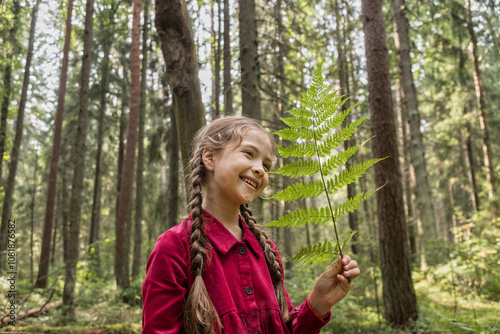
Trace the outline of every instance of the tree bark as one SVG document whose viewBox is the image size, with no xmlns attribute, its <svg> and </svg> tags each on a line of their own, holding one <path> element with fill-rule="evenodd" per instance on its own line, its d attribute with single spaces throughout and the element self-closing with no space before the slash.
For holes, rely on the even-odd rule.
<svg viewBox="0 0 500 334">
<path fill-rule="evenodd" d="M 344 49 L 345 45 L 344 39 L 341 33 L 342 27 L 340 23 L 341 17 L 340 12 L 343 10 L 339 7 L 338 0 L 334 1 L 335 9 L 334 7 L 336 18 L 336 31 L 335 35 L 336 39 L 336 44 L 338 56 L 338 72 L 340 87 L 340 94 L 344 96 L 349 94 L 349 89 L 346 54 Z M 348 219 L 350 230 L 358 230 L 358 221 L 356 212 L 348 212 Z M 347 196 L 349 199 L 355 197 L 356 195 L 355 183 L 350 183 L 347 187 Z M 355 138 L 352 137 L 344 141 L 344 149 L 346 150 L 355 145 Z M 347 100 L 342 106 L 342 112 L 350 108 L 350 100 Z M 356 243 L 351 243 L 352 254 L 358 254 L 358 251 Z M 352 117 L 351 113 L 345 118 L 346 124 L 350 124 L 352 121 Z M 352 160 L 348 160 L 345 165 L 346 170 L 350 168 L 352 164 Z M 355 241 L 356 237 L 352 240 Z"/>
<path fill-rule="evenodd" d="M 415 193 L 417 217 L 420 221 L 423 227 L 422 231 L 423 235 L 419 235 L 422 246 L 420 250 L 422 254 L 421 269 L 425 270 L 427 266 L 426 261 L 425 253 L 428 249 L 428 245 L 429 241 L 438 237 L 436 220 L 434 210 L 432 193 L 429 182 L 426 164 L 425 151 L 422 134 L 420 129 L 421 125 L 419 108 L 412 70 L 412 63 L 410 53 L 410 42 L 408 30 L 408 23 L 405 14 L 406 9 L 404 0 L 391 0 L 392 5 L 395 29 L 394 34 L 394 40 L 398 55 L 398 59 L 400 70 L 400 79 L 404 94 L 404 102 L 408 116 L 411 142 L 410 151 L 411 162 L 415 171 L 416 181 L 414 189 Z"/>
<path fill-rule="evenodd" d="M 9 172 L 7 182 L 5 186 L 5 190 L 1 224 L 0 229 L 0 252 L 7 249 L 8 239 L 7 228 L 9 219 L 11 219 L 11 214 L 13 203 L 13 197 L 15 189 L 15 181 L 17 173 L 17 167 L 20 155 L 21 144 L 23 135 L 24 117 L 26 107 L 28 90 L 29 89 L 31 65 L 33 55 L 35 31 L 38 14 L 38 10 L 41 0 L 38 0 L 32 10 L 32 17 L 31 21 L 28 45 L 28 49 L 24 73 L 22 91 L 18 109 L 16 124 L 16 131 L 10 158 Z M 0 271 L 5 268 L 5 256 L 0 256 Z"/>
<path fill-rule="evenodd" d="M 133 5 L 132 39 L 131 48 L 131 76 L 130 99 L 130 108 L 127 133 L 127 140 L 126 147 L 118 206 L 118 215 L 116 223 L 115 262 L 115 271 L 117 286 L 122 289 L 126 288 L 130 285 L 129 270 L 131 220 L 132 195 L 134 178 L 135 153 L 137 142 L 137 137 L 139 118 L 139 111 L 141 95 L 140 74 L 140 18 L 142 4 L 142 0 L 134 0 Z"/>
<path fill-rule="evenodd" d="M 255 0 L 239 0 L 239 25 L 240 47 L 241 80 L 242 100 L 242 114 L 259 121 L 262 119 L 260 92 L 259 91 L 259 76 L 258 47 L 257 32 L 256 17 Z"/>
<path fill-rule="evenodd" d="M 496 185 L 496 177 L 492 150 L 485 99 L 481 73 L 477 49 L 477 41 L 472 21 L 471 0 L 465 0 L 467 12 L 467 24 L 470 41 L 470 46 L 469 51 L 473 62 L 474 68 L 473 73 L 476 97 L 479 110 L 479 117 L 480 125 L 483 135 L 483 151 L 484 165 L 486 170 L 488 191 L 488 195 L 490 203 L 491 216 L 494 221 L 498 216 L 498 202 L 495 197 Z"/>
<path fill-rule="evenodd" d="M 117 193 L 116 202 L 116 210 L 115 214 L 116 218 L 116 221 L 118 221 L 118 214 L 119 210 L 118 208 L 121 186 L 122 174 L 123 168 L 123 164 L 125 149 L 124 139 L 126 134 L 127 123 L 126 114 L 126 110 L 128 106 L 128 98 L 127 89 L 130 87 L 126 83 L 128 80 L 128 74 L 127 67 L 124 63 L 123 68 L 123 76 L 125 83 L 122 87 L 123 92 L 121 98 L 121 109 L 119 127 L 119 140 L 118 157 L 117 174 L 116 195 Z"/>
<path fill-rule="evenodd" d="M 181 0 L 158 0 L 156 4 L 155 23 L 160 40 L 163 54 L 166 64 L 169 82 L 173 96 L 178 133 L 181 151 L 184 175 L 189 175 L 189 163 L 192 139 L 197 131 L 206 123 L 204 109 L 201 96 L 200 84 L 198 76 L 198 68 L 196 52 L 193 36 L 192 27 L 185 1 Z"/>
<path fill-rule="evenodd" d="M 401 176 L 399 168 L 396 131 L 393 108 L 389 70 L 389 63 L 386 39 L 382 0 L 362 0 L 363 25 L 365 36 L 365 45 L 367 64 L 368 83 L 372 133 L 375 137 L 372 141 L 373 152 L 375 157 L 389 157 L 383 161 L 375 165 L 376 183 L 377 188 L 386 185 L 377 192 L 377 210 L 378 214 L 380 253 L 383 287 L 383 295 L 386 321 L 396 328 L 409 325 L 411 321 L 418 319 L 417 303 L 411 275 L 402 193 Z"/>
<path fill-rule="evenodd" d="M 49 270 L 49 263 L 51 245 L 52 229 L 52 223 L 54 219 L 54 212 L 56 195 L 58 166 L 61 148 L 62 130 L 62 126 L 64 115 L 64 105 L 66 93 L 69 51 L 71 37 L 72 25 L 71 21 L 73 8 L 73 0 L 68 0 L 66 23 L 65 39 L 63 51 L 63 56 L 60 77 L 58 96 L 58 100 L 54 130 L 51 161 L 50 167 L 45 216 L 40 259 L 37 281 L 34 287 L 41 288 L 46 288 Z"/>
<path fill-rule="evenodd" d="M 137 163 L 136 190 L 135 216 L 134 235 L 134 241 L 132 273 L 132 279 L 134 280 L 139 276 L 141 263 L 142 235 L 143 201 L 144 177 L 143 178 L 144 166 L 144 127 L 146 112 L 146 94 L 148 57 L 149 27 L 149 1 L 145 0 L 144 5 L 144 16 L 142 53 L 141 86 L 139 116 L 138 145 Z"/>
<path fill-rule="evenodd" d="M 461 132 L 461 137 L 464 150 L 465 154 L 465 165 L 466 165 L 469 182 L 472 207 L 473 205 L 473 209 L 477 214 L 479 207 L 480 203 L 479 196 L 479 191 L 476 179 L 476 170 L 474 162 L 473 154 L 472 143 L 470 135 L 470 125 L 467 123 L 464 128 Z M 465 105 L 463 113 L 465 117 L 469 112 L 469 108 Z"/>
<path fill-rule="evenodd" d="M 88 129 L 89 84 L 92 55 L 93 24 L 94 4 L 94 0 L 87 0 L 85 14 L 84 43 L 83 55 L 81 72 L 79 104 L 77 128 L 72 156 L 72 164 L 74 168 L 70 203 L 69 218 L 67 229 L 67 252 L 64 289 L 63 290 L 63 314 L 71 318 L 75 317 L 75 293 L 77 264 L 79 257 L 79 239 L 83 188 L 87 133 Z"/>
<path fill-rule="evenodd" d="M 11 92 L 13 59 L 18 47 L 17 46 L 16 36 L 19 25 L 20 1 L 14 0 L 12 4 L 13 23 L 9 31 L 10 49 L 6 58 L 5 65 L 5 69 L 3 81 L 3 96 L 0 113 L 0 187 L 2 184 L 2 175 L 3 159 L 5 148 L 5 142 L 7 127 L 8 109 L 9 111 Z M 1 230 L 0 236 L 3 240 L 3 230 Z M 0 271 L 2 268 L 2 261 L 0 258 Z M 0 248 L 1 252 L 4 248 Z"/>
<path fill-rule="evenodd" d="M 231 115 L 234 113 L 233 108 L 233 94 L 231 84 L 231 50 L 230 27 L 229 0 L 224 0 L 224 35 L 223 33 L 224 47 L 223 56 L 224 60 L 223 62 L 224 66 L 223 71 L 223 80 L 224 102 L 224 115 Z"/>
<path fill-rule="evenodd" d="M 169 169 L 168 194 L 168 206 L 167 229 L 175 226 L 178 222 L 178 213 L 179 191 L 179 141 L 175 116 L 174 108 L 171 108 L 170 115 L 171 121 L 169 139 Z"/>
</svg>

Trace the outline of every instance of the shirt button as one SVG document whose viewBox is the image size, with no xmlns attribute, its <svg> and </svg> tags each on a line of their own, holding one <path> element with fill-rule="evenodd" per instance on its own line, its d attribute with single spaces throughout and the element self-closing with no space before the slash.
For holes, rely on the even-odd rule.
<svg viewBox="0 0 500 334">
<path fill-rule="evenodd" d="M 239 249 L 239 253 L 242 255 L 244 255 L 246 252 L 246 248 L 244 247 L 240 247 Z"/>
<path fill-rule="evenodd" d="M 260 334 L 262 333 L 258 331 L 256 332 L 254 333 L 256 334 Z"/>
<path fill-rule="evenodd" d="M 245 291 L 247 295 L 251 295 L 253 293 L 253 289 L 251 287 L 247 287 L 246 286 Z"/>
</svg>

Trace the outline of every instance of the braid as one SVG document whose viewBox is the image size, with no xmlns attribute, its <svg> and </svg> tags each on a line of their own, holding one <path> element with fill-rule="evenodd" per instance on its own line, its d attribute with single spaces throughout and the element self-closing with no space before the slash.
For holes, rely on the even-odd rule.
<svg viewBox="0 0 500 334">
<path fill-rule="evenodd" d="M 187 333 L 200 334 L 209 334 L 216 333 L 216 323 L 218 328 L 222 328 L 218 314 L 210 298 L 202 277 L 204 269 L 204 265 L 207 261 L 208 253 L 206 247 L 209 243 L 206 235 L 203 229 L 202 202 L 202 191 L 201 184 L 205 170 L 202 160 L 201 152 L 196 152 L 191 162 L 191 170 L 192 192 L 190 206 L 192 210 L 192 231 L 190 239 L 190 247 L 191 269 L 194 276 L 194 280 L 188 295 L 185 306 L 184 315 L 184 328 Z"/>
<path fill-rule="evenodd" d="M 277 300 L 285 323 L 288 323 L 289 319 L 289 311 L 285 293 L 282 280 L 283 278 L 283 271 L 276 252 L 272 247 L 270 240 L 266 236 L 265 232 L 258 227 L 250 209 L 245 205 L 241 204 L 240 207 L 240 212 L 250 230 L 255 236 L 261 246 L 266 259 L 267 264 L 271 274 L 271 276 L 274 280 L 274 288 Z"/>
</svg>

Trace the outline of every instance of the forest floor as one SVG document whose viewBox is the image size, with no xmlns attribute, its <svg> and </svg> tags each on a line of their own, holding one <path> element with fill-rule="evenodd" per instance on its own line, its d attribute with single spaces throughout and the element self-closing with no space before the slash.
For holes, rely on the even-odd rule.
<svg viewBox="0 0 500 334">
<path fill-rule="evenodd" d="M 500 304 L 496 301 L 479 297 L 472 293 L 463 294 L 454 293 L 455 289 L 420 274 L 414 274 L 414 285 L 418 300 L 419 318 L 413 325 L 411 329 L 397 330 L 387 327 L 384 322 L 380 283 L 378 289 L 378 312 L 373 281 L 370 275 L 363 275 L 358 278 L 348 297 L 333 308 L 331 322 L 322 329 L 322 333 L 390 333 L 394 334 L 417 333 L 500 333 Z M 133 286 L 129 293 L 136 305 L 130 305 L 120 301 L 121 297 L 116 294 L 112 283 L 93 284 L 94 288 L 80 286 L 77 299 L 76 320 L 65 319 L 60 308 L 48 312 L 37 317 L 31 317 L 18 320 L 14 326 L 0 328 L 0 333 L 29 333 L 108 334 L 141 333 L 140 283 Z M 287 288 L 296 306 L 305 299 L 314 281 L 309 269 L 293 269 L 287 278 Z M 25 308 L 36 305 L 37 293 L 33 292 L 32 301 L 25 302 Z"/>
</svg>

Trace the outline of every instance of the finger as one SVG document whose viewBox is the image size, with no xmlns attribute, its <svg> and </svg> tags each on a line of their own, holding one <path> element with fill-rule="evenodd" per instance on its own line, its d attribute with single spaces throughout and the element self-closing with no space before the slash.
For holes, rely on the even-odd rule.
<svg viewBox="0 0 500 334">
<path fill-rule="evenodd" d="M 343 272 L 343 275 L 351 280 L 355 278 L 360 275 L 360 270 L 359 268 L 356 268 L 346 271 Z"/>
<path fill-rule="evenodd" d="M 343 259 L 342 260 L 343 265 L 347 265 L 351 260 L 350 256 L 348 255 L 344 255 Z"/>
<path fill-rule="evenodd" d="M 358 264 L 355 260 L 351 260 L 348 264 L 344 265 L 344 270 L 348 270 L 352 269 L 357 268 Z"/>
</svg>

